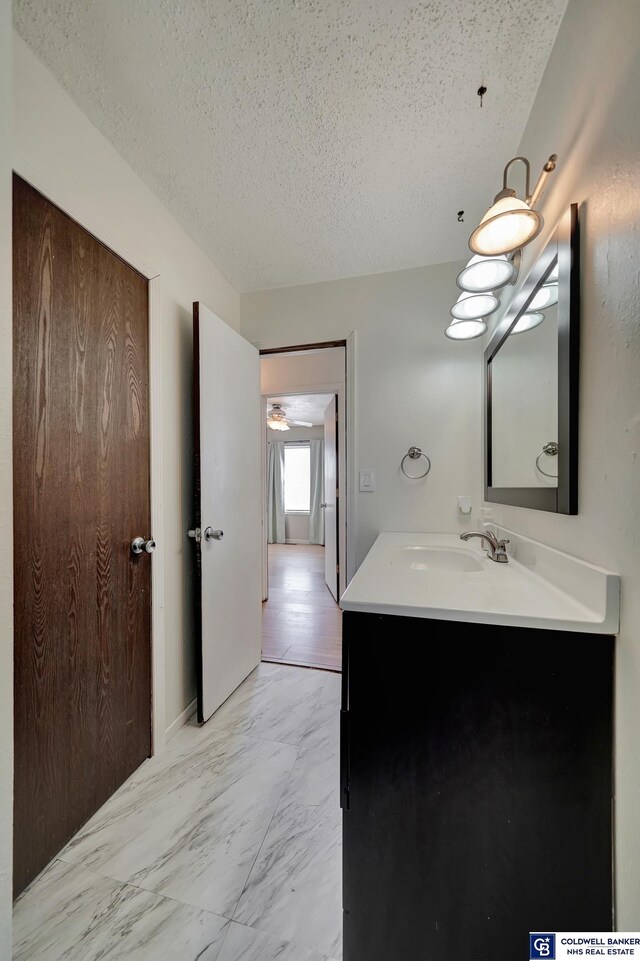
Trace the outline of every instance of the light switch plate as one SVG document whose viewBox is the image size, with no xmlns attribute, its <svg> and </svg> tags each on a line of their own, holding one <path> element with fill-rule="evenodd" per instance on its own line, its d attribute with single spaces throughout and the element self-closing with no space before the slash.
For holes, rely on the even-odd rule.
<svg viewBox="0 0 640 961">
<path fill-rule="evenodd" d="M 359 488 L 360 492 L 373 492 L 375 489 L 375 475 L 373 469 L 363 469 L 359 471 Z"/>
</svg>

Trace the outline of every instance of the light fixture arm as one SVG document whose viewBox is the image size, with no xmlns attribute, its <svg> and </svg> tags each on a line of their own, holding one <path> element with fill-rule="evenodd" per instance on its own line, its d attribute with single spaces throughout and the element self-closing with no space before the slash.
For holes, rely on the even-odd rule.
<svg viewBox="0 0 640 961">
<path fill-rule="evenodd" d="M 516 196 L 516 191 L 509 187 L 507 182 L 509 169 L 511 165 L 517 162 L 521 162 L 525 165 L 526 173 L 525 196 L 528 197 L 530 192 L 530 174 L 531 170 L 529 160 L 522 156 L 517 156 L 509 161 L 504 168 L 503 177 L 503 190 L 496 196 L 495 201 L 505 197 Z"/>
<path fill-rule="evenodd" d="M 532 194 L 530 189 L 531 173 L 531 168 L 528 159 L 522 156 L 513 157 L 506 165 L 503 174 L 503 188 L 496 196 L 494 202 L 506 197 L 512 197 L 517 196 L 516 191 L 508 186 L 508 180 L 509 170 L 512 165 L 517 162 L 524 163 L 526 172 L 525 193 L 525 201 L 529 207 L 533 209 L 540 198 L 549 175 L 556 168 L 557 154 L 552 154 L 544 165 Z"/>
<path fill-rule="evenodd" d="M 509 282 L 509 286 L 514 286 L 520 273 L 522 258 L 522 249 L 519 248 L 507 256 L 507 259 L 513 263 L 515 269 L 515 273 L 513 277 Z"/>
<path fill-rule="evenodd" d="M 552 154 L 544 165 L 532 195 L 526 201 L 531 208 L 535 207 L 541 196 L 549 174 L 555 170 L 557 158 L 557 154 Z"/>
</svg>

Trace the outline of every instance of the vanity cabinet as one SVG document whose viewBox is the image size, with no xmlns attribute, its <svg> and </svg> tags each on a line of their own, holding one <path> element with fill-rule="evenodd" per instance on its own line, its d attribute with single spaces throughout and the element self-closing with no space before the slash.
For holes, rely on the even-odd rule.
<svg viewBox="0 0 640 961">
<path fill-rule="evenodd" d="M 604 931 L 612 929 L 612 718 L 614 638 L 609 636 L 344 611 L 343 696 L 341 719 L 341 792 L 344 822 L 344 961 L 512 961 L 527 957 L 529 931 Z"/>
</svg>

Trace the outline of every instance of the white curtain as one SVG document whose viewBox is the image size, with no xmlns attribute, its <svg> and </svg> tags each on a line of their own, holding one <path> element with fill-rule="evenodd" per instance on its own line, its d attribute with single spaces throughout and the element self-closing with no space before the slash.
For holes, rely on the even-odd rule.
<svg viewBox="0 0 640 961">
<path fill-rule="evenodd" d="M 310 504 L 309 527 L 309 540 L 311 544 L 325 545 L 324 509 L 320 506 L 324 500 L 324 440 L 310 440 Z"/>
<path fill-rule="evenodd" d="M 284 442 L 278 441 L 271 441 L 268 448 L 267 493 L 268 516 L 267 520 L 268 526 L 267 534 L 269 543 L 285 543 L 284 477 Z"/>
</svg>

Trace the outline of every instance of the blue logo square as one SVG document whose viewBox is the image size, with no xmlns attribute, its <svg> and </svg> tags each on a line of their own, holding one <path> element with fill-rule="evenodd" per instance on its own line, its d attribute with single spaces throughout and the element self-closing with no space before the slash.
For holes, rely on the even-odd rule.
<svg viewBox="0 0 640 961">
<path fill-rule="evenodd" d="M 544 959 L 544 961 L 555 961 L 556 956 L 555 949 L 555 933 L 530 933 L 530 961 L 539 961 L 539 959 Z"/>
</svg>

